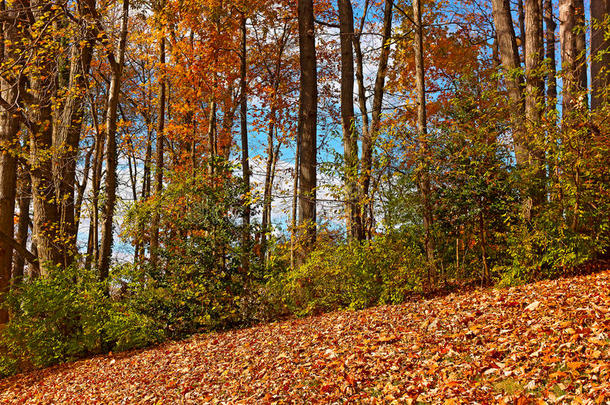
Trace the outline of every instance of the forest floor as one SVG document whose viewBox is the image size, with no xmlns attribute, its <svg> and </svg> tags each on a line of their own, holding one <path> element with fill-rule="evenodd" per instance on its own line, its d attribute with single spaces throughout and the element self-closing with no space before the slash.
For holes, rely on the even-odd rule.
<svg viewBox="0 0 610 405">
<path fill-rule="evenodd" d="M 172 342 L 150 349 L 101 356 L 9 378 L 0 382 L 0 403 L 139 403 L 162 404 L 200 403 L 245 403 L 249 404 L 284 403 L 442 403 L 447 404 L 470 403 L 552 403 L 601 404 L 610 403 L 610 270 L 595 274 L 549 281 L 508 289 L 484 289 L 393 306 L 383 306 L 356 312 L 338 312 L 219 333 L 197 335 L 180 342 Z"/>
</svg>

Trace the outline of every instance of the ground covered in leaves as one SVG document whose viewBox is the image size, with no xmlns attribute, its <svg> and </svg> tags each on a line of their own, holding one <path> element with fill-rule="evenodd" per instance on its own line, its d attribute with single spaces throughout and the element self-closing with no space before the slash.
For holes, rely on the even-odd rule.
<svg viewBox="0 0 610 405">
<path fill-rule="evenodd" d="M 511 289 L 483 290 L 355 312 L 340 312 L 221 333 L 195 336 L 185 341 L 169 343 L 152 349 L 98 357 L 10 378 L 0 382 L 0 403 L 248 403 L 446 403 L 553 403 L 602 404 L 610 402 L 610 271 L 592 275 L 539 283 Z"/>
</svg>

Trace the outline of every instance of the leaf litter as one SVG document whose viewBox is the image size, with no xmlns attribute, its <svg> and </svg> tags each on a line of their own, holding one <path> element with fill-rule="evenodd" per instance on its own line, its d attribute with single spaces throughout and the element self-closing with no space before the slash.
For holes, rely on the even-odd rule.
<svg viewBox="0 0 610 405">
<path fill-rule="evenodd" d="M 610 404 L 610 270 L 596 274 L 544 282 L 507 289 L 485 289 L 426 300 L 416 300 L 401 305 L 377 307 L 357 312 L 338 312 L 218 333 L 196 335 L 184 341 L 167 343 L 154 348 L 96 357 L 8 378 L 0 382 L 0 403 L 60 403 L 235 404 L 336 403 L 393 404 L 438 403 L 442 404 L 481 403 L 520 404 L 539 403 Z"/>
</svg>

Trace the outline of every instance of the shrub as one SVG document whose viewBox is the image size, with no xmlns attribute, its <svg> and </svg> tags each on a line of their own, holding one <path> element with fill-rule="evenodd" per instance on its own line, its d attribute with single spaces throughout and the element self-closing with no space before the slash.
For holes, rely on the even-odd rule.
<svg viewBox="0 0 610 405">
<path fill-rule="evenodd" d="M 101 346 L 100 335 L 109 307 L 102 283 L 98 282 L 92 273 L 71 267 L 64 270 L 53 268 L 49 269 L 49 276 L 44 278 L 40 277 L 25 284 L 19 289 L 13 291 L 8 297 L 12 318 L 2 334 L 4 353 L 3 364 L 18 364 L 22 367 L 32 366 L 37 367 L 46 366 L 73 359 L 99 350 Z"/>
<path fill-rule="evenodd" d="M 272 280 L 273 284 L 280 288 L 284 285 L 283 300 L 291 311 L 299 316 L 344 308 L 359 309 L 378 304 L 402 302 L 410 293 L 421 290 L 422 272 L 425 262 L 421 254 L 403 242 L 389 237 L 381 237 L 370 242 L 357 242 L 336 246 L 328 246 L 313 252 L 305 264 L 298 268 L 285 274 L 282 281 Z"/>
</svg>

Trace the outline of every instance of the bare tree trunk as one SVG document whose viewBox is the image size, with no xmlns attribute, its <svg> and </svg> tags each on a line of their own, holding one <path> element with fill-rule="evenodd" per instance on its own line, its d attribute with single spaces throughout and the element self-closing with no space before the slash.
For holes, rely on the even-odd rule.
<svg viewBox="0 0 610 405">
<path fill-rule="evenodd" d="M 41 276 L 47 276 L 47 267 L 43 264 L 48 263 L 55 265 L 61 264 L 63 260 L 63 255 L 61 251 L 61 235 L 59 231 L 60 216 L 55 194 L 55 186 L 53 177 L 52 162 L 48 152 L 52 149 L 52 109 L 51 102 L 53 85 L 51 76 L 42 76 L 33 80 L 33 88 L 38 107 L 32 110 L 31 122 L 39 123 L 31 133 L 30 143 L 31 159 L 30 163 L 34 212 L 33 219 L 33 237 L 36 243 L 39 260 L 42 265 Z M 45 66 L 50 70 L 51 66 Z"/>
<path fill-rule="evenodd" d="M 521 68 L 516 40 L 510 8 L 510 4 L 509 0 L 492 0 L 493 14 L 500 57 L 505 74 L 505 80 L 510 100 L 512 105 L 511 108 L 514 134 L 513 139 L 516 160 L 519 165 L 526 165 L 528 160 L 528 155 L 524 143 L 525 129 L 523 125 L 523 120 L 525 109 L 523 98 L 523 79 L 522 75 L 515 73 Z"/>
<path fill-rule="evenodd" d="M 584 23 L 584 5 L 582 0 L 561 0 L 559 4 L 560 36 L 562 66 L 563 86 L 563 103 L 562 114 L 564 118 L 568 118 L 576 110 L 586 108 L 587 104 L 586 98 L 578 99 L 580 93 L 587 89 L 587 74 Z"/>
<path fill-rule="evenodd" d="M 609 73 L 610 65 L 610 39 L 603 34 L 608 31 L 608 25 L 603 26 L 601 23 L 607 18 L 610 13 L 610 0 L 591 0 L 590 5 L 590 14 L 593 21 L 591 39 L 591 50 L 592 60 L 591 64 L 592 92 L 591 106 L 593 111 L 597 110 L 605 106 L 610 99 L 610 77 Z"/>
<path fill-rule="evenodd" d="M 271 202 L 272 180 L 272 175 L 274 156 L 275 117 L 275 108 L 272 106 L 271 119 L 269 127 L 267 145 L 267 156 L 263 194 L 263 207 L 261 221 L 260 242 L 261 246 L 260 253 L 260 259 L 263 260 L 265 256 L 266 246 L 266 236 L 269 231 L 268 212 L 270 210 Z"/>
<path fill-rule="evenodd" d="M 358 151 L 354 106 L 354 54 L 353 50 L 354 32 L 353 12 L 350 0 L 338 0 L 341 56 L 341 122 L 342 126 L 345 168 L 345 182 L 347 193 L 347 202 L 346 207 L 348 236 L 354 240 L 364 240 L 364 233 L 362 227 L 362 218 L 360 206 L 358 202 L 358 186 L 357 182 L 358 172 Z"/>
<path fill-rule="evenodd" d="M 244 184 L 244 210 L 242 218 L 243 223 L 242 240 L 242 249 L 243 249 L 241 262 L 243 271 L 247 274 L 249 270 L 250 229 L 251 215 L 250 192 L 251 191 L 250 180 L 249 150 L 248 139 L 247 114 L 248 97 L 247 90 L 247 35 L 246 16 L 242 14 L 240 27 L 241 35 L 240 74 L 240 116 L 241 144 L 242 154 L 241 159 L 243 180 Z"/>
<path fill-rule="evenodd" d="M 77 189 L 75 205 L 75 222 L 74 226 L 77 233 L 79 229 L 82 210 L 83 201 L 89 178 L 89 173 L 91 169 L 91 159 L 96 145 L 92 145 L 87 152 L 85 156 L 85 162 L 83 170 L 83 178 L 81 183 L 77 185 Z"/>
<path fill-rule="evenodd" d="M 374 145 L 380 126 L 385 84 L 385 79 L 387 75 L 392 27 L 393 5 L 393 0 L 386 0 L 384 9 L 382 41 L 383 45 L 378 63 L 376 78 L 374 87 L 371 120 L 371 125 L 367 131 L 363 132 L 361 164 L 361 203 L 364 205 L 362 209 L 366 212 L 365 208 L 370 202 L 370 195 L 369 191 L 371 182 L 372 170 L 372 154 Z M 366 234 L 370 234 L 373 222 L 373 218 L 364 216 L 363 221 L 363 225 L 367 230 Z M 361 82 L 359 86 L 364 86 Z"/>
<path fill-rule="evenodd" d="M 155 194 L 160 197 L 163 187 L 164 146 L 165 117 L 166 85 L 163 72 L 161 72 L 159 81 L 159 103 L 157 135 L 156 156 L 155 187 Z M 150 249 L 150 259 L 152 266 L 157 266 L 159 245 L 159 227 L 160 215 L 158 211 L 154 211 L 152 223 Z M 165 36 L 160 38 L 159 53 L 160 69 L 164 69 L 165 61 Z"/>
<path fill-rule="evenodd" d="M 290 262 L 291 270 L 294 270 L 296 265 L 297 245 L 297 227 L 298 201 L 299 179 L 299 172 L 300 140 L 297 133 L 293 180 L 293 189 L 291 213 L 291 225 L 290 230 L 291 230 L 290 253 Z"/>
<path fill-rule="evenodd" d="M 524 0 L 517 0 L 517 4 L 518 8 L 517 9 L 519 25 L 520 34 L 519 36 L 519 40 L 522 52 L 522 57 L 525 62 L 527 51 L 526 44 L 527 40 L 526 33 L 526 21 L 524 4 Z"/>
<path fill-rule="evenodd" d="M 539 145 L 544 144 L 540 131 L 544 93 L 544 83 L 541 70 L 542 66 L 543 45 L 542 16 L 539 0 L 525 0 L 525 16 L 526 56 L 525 60 L 526 72 L 525 113 L 527 129 L 530 135 L 528 140 L 529 164 L 533 169 L 530 193 L 533 208 L 544 203 L 545 193 L 545 169 L 544 148 Z"/>
<path fill-rule="evenodd" d="M 550 111 L 557 109 L 557 90 L 556 69 L 555 46 L 555 37 L 556 25 L 553 14 L 553 4 L 552 0 L 544 0 L 544 18 L 546 29 L 545 37 L 546 47 L 546 58 L 548 62 L 547 83 L 547 97 L 548 101 L 547 105 Z"/>
<path fill-rule="evenodd" d="M 92 115 L 96 132 L 95 148 L 92 175 L 92 185 L 91 189 L 92 197 L 92 204 L 90 216 L 89 233 L 88 238 L 87 253 L 85 259 L 85 268 L 89 269 L 92 262 L 97 264 L 99 259 L 99 240 L 98 236 L 99 224 L 99 197 L 101 185 L 102 169 L 105 146 L 105 135 L 101 128 L 98 124 L 96 107 L 93 101 L 91 103 Z M 104 122 L 107 112 L 107 101 L 104 111 Z"/>
<path fill-rule="evenodd" d="M 300 0 L 297 9 L 298 19 L 300 66 L 300 75 L 299 121 L 298 128 L 300 144 L 299 214 L 300 212 L 299 225 L 304 228 L 303 248 L 300 257 L 301 263 L 305 258 L 308 252 L 312 249 L 316 239 L 316 211 L 317 163 L 317 103 L 318 99 L 317 82 L 317 72 L 314 19 L 313 0 Z"/>
<path fill-rule="evenodd" d="M 106 179 L 105 183 L 106 195 L 106 199 L 103 212 L 103 219 L 102 234 L 98 267 L 100 280 L 106 280 L 108 277 L 112 253 L 114 216 L 116 202 L 117 180 L 117 164 L 118 156 L 116 142 L 116 137 L 119 99 L 122 73 L 125 57 L 128 27 L 129 0 L 123 0 L 121 30 L 118 54 L 113 60 L 111 57 L 112 77 L 109 92 L 106 128 L 107 149 L 106 160 Z"/>
<path fill-rule="evenodd" d="M 423 27 L 420 0 L 413 0 L 413 14 L 415 26 L 414 51 L 416 75 L 417 103 L 417 129 L 419 141 L 421 148 L 420 166 L 418 177 L 418 185 L 422 203 L 422 208 L 424 231 L 424 243 L 428 264 L 428 274 L 427 272 L 428 283 L 431 288 L 434 284 L 436 279 L 436 262 L 434 250 L 434 242 L 432 236 L 433 216 L 431 198 L 431 187 L 427 159 L 429 159 L 428 154 L 427 124 L 426 109 L 425 80 L 425 74 L 423 54 Z"/>
<path fill-rule="evenodd" d="M 84 112 L 83 105 L 84 95 L 87 90 L 87 76 L 89 72 L 96 38 L 94 26 L 90 24 L 83 30 L 82 41 L 73 44 L 71 63 L 68 82 L 68 90 L 53 143 L 58 153 L 54 165 L 61 221 L 60 233 L 64 239 L 63 254 L 63 261 L 65 265 L 70 265 L 77 253 L 76 240 L 78 231 L 75 216 L 75 197 L 76 165 L 78 157 L 80 138 Z M 95 0 L 91 0 L 87 2 L 78 2 L 80 15 L 92 17 L 95 7 Z"/>
<path fill-rule="evenodd" d="M 31 183 L 29 175 L 29 168 L 24 165 L 23 164 L 18 173 L 17 188 L 18 193 L 17 198 L 19 209 L 19 220 L 15 239 L 17 243 L 25 249 L 26 249 L 29 230 L 29 225 L 31 221 L 30 216 L 31 194 Z M 21 255 L 17 254 L 15 257 L 12 277 L 14 285 L 19 285 L 23 281 L 25 260 Z"/>
<path fill-rule="evenodd" d="M 18 133 L 19 127 L 19 120 L 10 112 L 3 109 L 0 112 L 0 231 L 12 239 L 14 232 L 14 214 L 16 193 L 17 171 L 17 156 L 19 145 Z M 9 291 L 11 282 L 11 272 L 13 253 L 13 248 L 8 242 L 0 240 L 0 324 L 8 323 L 8 311 L 1 306 L 4 300 L 4 295 Z M 0 78 L 0 93 L 3 99 L 13 104 L 17 96 L 15 87 Z M 0 47 L 4 48 L 5 29 L 3 29 Z M 8 54 L 1 48 L 3 58 Z"/>
<path fill-rule="evenodd" d="M 208 133 L 208 171 L 210 175 L 214 173 L 215 160 L 217 155 L 216 150 L 217 127 L 216 118 L 216 110 L 217 108 L 216 101 L 212 99 L 209 106 Z"/>
</svg>

